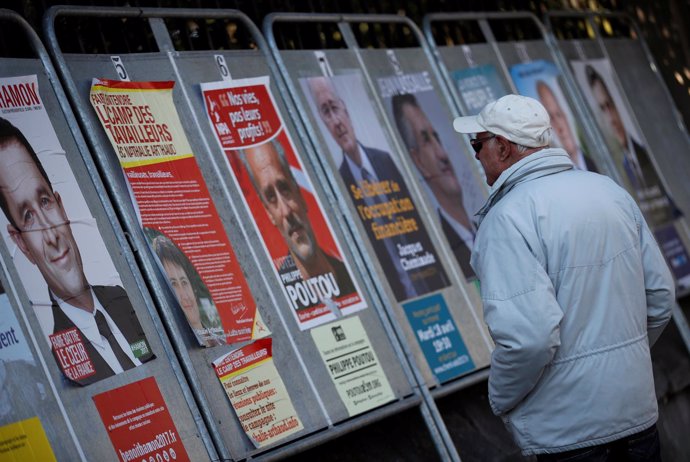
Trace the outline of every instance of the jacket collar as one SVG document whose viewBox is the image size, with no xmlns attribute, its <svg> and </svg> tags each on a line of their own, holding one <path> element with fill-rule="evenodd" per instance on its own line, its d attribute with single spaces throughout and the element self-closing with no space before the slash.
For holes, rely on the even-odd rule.
<svg viewBox="0 0 690 462">
<path fill-rule="evenodd" d="M 493 206 L 515 186 L 521 183 L 552 174 L 568 170 L 573 169 L 574 165 L 566 152 L 560 148 L 546 148 L 527 156 L 516 163 L 509 168 L 503 171 L 489 191 L 489 196 L 486 203 L 475 215 L 478 219 L 479 225 Z"/>
</svg>

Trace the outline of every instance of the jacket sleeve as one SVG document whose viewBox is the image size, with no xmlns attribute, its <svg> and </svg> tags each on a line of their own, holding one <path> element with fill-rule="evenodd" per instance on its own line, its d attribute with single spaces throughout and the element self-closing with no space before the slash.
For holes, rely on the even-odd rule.
<svg viewBox="0 0 690 462">
<path fill-rule="evenodd" d="M 492 222 L 490 239 L 485 234 L 477 239 L 472 258 L 472 264 L 480 280 L 485 322 L 495 343 L 495 348 L 492 354 L 489 381 L 489 400 L 494 414 L 501 416 L 512 410 L 534 387 L 540 378 L 546 365 L 551 361 L 560 343 L 559 327 L 563 314 L 555 296 L 555 291 L 548 275 L 526 241 L 515 228 Z"/>
<path fill-rule="evenodd" d="M 636 209 L 638 222 L 640 223 L 640 248 L 643 266 L 647 311 L 647 332 L 650 346 L 654 344 L 671 318 L 672 307 L 675 302 L 675 282 L 661 251 L 649 228 L 638 209 Z"/>
</svg>

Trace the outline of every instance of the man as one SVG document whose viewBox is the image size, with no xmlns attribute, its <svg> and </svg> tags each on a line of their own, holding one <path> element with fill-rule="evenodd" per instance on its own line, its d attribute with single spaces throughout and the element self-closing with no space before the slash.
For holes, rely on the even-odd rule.
<svg viewBox="0 0 690 462">
<path fill-rule="evenodd" d="M 602 76 L 591 66 L 586 65 L 585 72 L 589 86 L 595 101 L 606 125 L 605 129 L 612 135 L 622 151 L 623 157 L 622 162 L 625 173 L 643 209 L 654 226 L 671 220 L 680 214 L 666 192 L 646 149 L 629 134 L 612 96 Z"/>
<path fill-rule="evenodd" d="M 302 280 L 307 281 L 318 276 L 332 274 L 338 289 L 337 298 L 355 292 L 355 287 L 343 262 L 323 251 L 319 246 L 307 215 L 307 207 L 300 188 L 293 175 L 282 148 L 276 140 L 244 150 L 242 159 L 250 179 L 273 225 L 277 228 L 289 249 L 289 253 L 284 259 L 278 270 L 281 275 L 298 270 Z M 325 297 L 320 293 L 317 303 L 322 303 Z"/>
<path fill-rule="evenodd" d="M 363 223 L 370 241 L 397 301 L 409 299 L 448 286 L 448 280 L 420 217 L 413 203 L 405 182 L 389 154 L 380 150 L 362 145 L 357 139 L 347 108 L 327 77 L 314 77 L 307 81 L 318 112 L 327 129 L 343 152 L 343 159 L 339 171 Z M 365 211 L 374 211 L 382 209 L 384 204 L 399 204 L 403 210 L 387 216 L 383 214 L 370 218 Z M 399 232 L 397 228 L 402 228 L 404 232 Z M 377 233 L 377 229 L 386 231 Z"/>
<path fill-rule="evenodd" d="M 30 262 L 36 266 L 47 284 L 52 304 L 52 326 L 47 327 L 46 334 L 51 340 L 54 357 L 66 377 L 83 386 L 139 365 L 154 357 L 125 291 L 120 287 L 90 286 L 83 271 L 82 259 L 60 196 L 52 187 L 48 177 L 35 152 L 22 133 L 7 120 L 0 118 L 0 205 L 8 221 L 7 230 L 13 241 Z M 80 352 L 78 365 L 74 363 L 74 356 L 66 357 L 59 345 L 67 332 L 71 341 L 77 339 L 76 348 Z"/>
<path fill-rule="evenodd" d="M 469 263 L 476 229 L 463 205 L 463 192 L 448 155 L 436 131 L 413 94 L 399 94 L 392 97 L 392 110 L 397 129 L 417 169 L 432 193 L 435 200 L 443 231 L 461 269 L 468 279 L 474 279 L 475 275 Z"/>
<path fill-rule="evenodd" d="M 642 460 L 659 460 L 659 442 L 655 424 L 658 415 L 649 349 L 670 319 L 675 285 L 660 251 L 634 200 L 608 177 L 575 169 L 565 150 L 549 147 L 551 126 L 547 112 L 535 99 L 509 94 L 487 105 L 478 116 L 456 118 L 454 128 L 461 133 L 477 133 L 472 143 L 492 190 L 486 204 L 479 212 L 480 221 L 471 262 L 481 282 L 484 316 L 496 346 L 492 355 L 489 382 L 489 399 L 493 412 L 502 418 L 525 455 L 537 454 L 538 460 L 626 460 L 626 454 L 640 451 L 651 454 Z"/>
<path fill-rule="evenodd" d="M 568 153 L 576 168 L 597 172 L 598 171 L 593 161 L 583 153 L 571 128 L 570 122 L 553 91 L 546 82 L 539 80 L 536 84 L 537 93 L 540 101 L 545 108 L 550 118 L 555 134 L 563 149 Z"/>
</svg>

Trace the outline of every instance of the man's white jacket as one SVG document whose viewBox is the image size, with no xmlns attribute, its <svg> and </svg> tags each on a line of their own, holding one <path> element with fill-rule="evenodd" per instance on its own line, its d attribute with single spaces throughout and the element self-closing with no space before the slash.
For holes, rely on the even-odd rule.
<svg viewBox="0 0 690 462">
<path fill-rule="evenodd" d="M 501 416 L 525 455 L 564 451 L 605 443 L 646 429 L 656 422 L 658 415 L 649 349 L 669 320 L 675 297 L 673 279 L 658 247 L 637 205 L 629 194 L 605 176 L 573 169 L 573 164 L 563 149 L 544 149 L 526 157 L 502 173 L 492 188 L 487 203 L 479 213 L 480 223 L 471 262 L 480 280 L 485 320 L 496 345 L 492 355 L 488 394 L 493 412 Z"/>
</svg>

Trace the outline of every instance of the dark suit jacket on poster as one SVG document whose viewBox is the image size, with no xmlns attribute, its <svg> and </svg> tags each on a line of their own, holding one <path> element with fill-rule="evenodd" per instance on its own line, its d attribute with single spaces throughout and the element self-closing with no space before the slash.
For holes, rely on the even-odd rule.
<svg viewBox="0 0 690 462">
<path fill-rule="evenodd" d="M 588 156 L 583 153 L 583 157 L 585 164 L 586 167 L 588 171 L 596 173 L 599 173 L 599 170 L 594 161 Z"/>
<path fill-rule="evenodd" d="M 138 358 L 143 363 L 155 357 L 145 337 L 143 330 L 127 295 L 124 289 L 118 286 L 92 286 L 93 291 L 98 300 L 117 326 L 130 345 L 142 341 L 146 343 L 148 353 Z M 87 385 L 114 375 L 113 370 L 88 340 L 80 331 L 85 349 L 94 367 L 96 373 L 81 379 L 72 381 L 81 385 Z M 54 322 L 53 334 L 77 327 L 64 313 L 54 300 L 52 307 Z M 53 348 L 53 354 L 56 361 L 62 371 L 61 362 Z"/>
<path fill-rule="evenodd" d="M 406 271 L 412 281 L 414 289 L 414 294 L 406 294 L 405 287 L 399 279 L 393 259 L 399 256 L 390 254 L 386 245 L 382 242 L 378 242 L 372 228 L 365 223 L 365 227 L 369 240 L 375 251 L 378 260 L 389 283 L 397 301 L 401 301 L 428 293 L 440 289 L 449 285 L 448 278 L 416 208 L 415 210 L 398 214 L 393 218 L 402 217 L 415 220 L 418 226 L 418 230 L 399 236 L 387 238 L 396 243 L 408 243 L 419 242 L 423 249 L 434 256 L 437 263 Z M 379 181 L 389 180 L 397 183 L 400 187 L 400 191 L 388 195 L 387 200 L 412 198 L 404 180 L 389 154 L 380 150 L 360 145 L 369 159 Z M 353 174 L 348 165 L 347 160 L 343 159 L 339 172 L 346 185 L 349 194 L 355 206 L 367 206 L 364 199 L 357 199 L 351 194 L 350 185 L 357 185 Z M 379 202 L 380 198 L 369 198 Z"/>
<path fill-rule="evenodd" d="M 355 293 L 355 287 L 344 263 L 326 253 L 325 254 L 327 260 L 334 270 L 334 277 L 340 290 L 340 297 L 350 294 Z"/>
<path fill-rule="evenodd" d="M 457 233 L 453 227 L 443 215 L 439 213 L 441 223 L 444 234 L 463 273 L 467 280 L 472 280 L 476 279 L 476 275 L 470 264 L 471 252 L 463 240 Z"/>
</svg>

